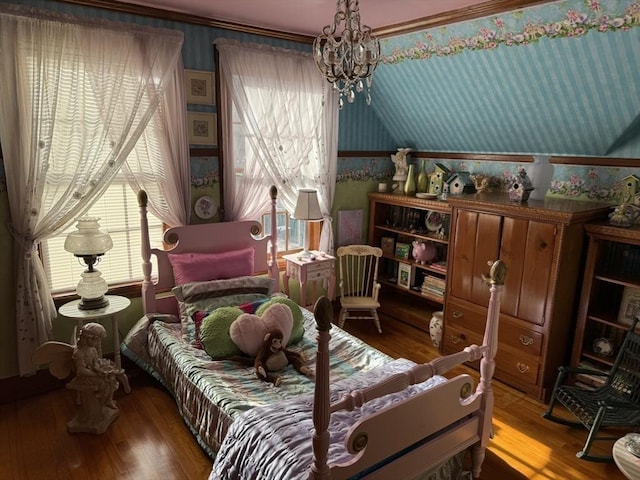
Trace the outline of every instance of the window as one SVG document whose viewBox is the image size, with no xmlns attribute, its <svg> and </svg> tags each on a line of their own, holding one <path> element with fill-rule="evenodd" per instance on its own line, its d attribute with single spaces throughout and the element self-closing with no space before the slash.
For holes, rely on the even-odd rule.
<svg viewBox="0 0 640 480">
<path fill-rule="evenodd" d="M 142 281 L 142 270 L 140 217 L 136 194 L 123 178 L 116 178 L 100 200 L 90 210 L 86 216 L 99 217 L 101 229 L 111 235 L 114 247 L 103 256 L 97 266 L 110 287 L 114 285 Z M 41 255 L 52 293 L 62 293 L 74 290 L 86 265 L 64 249 L 66 235 L 77 228 L 75 223 L 64 232 L 41 243 Z M 149 212 L 148 217 L 152 247 L 162 248 L 163 223 Z M 157 271 L 155 263 L 152 271 Z M 151 261 L 156 261 L 153 255 Z"/>
<path fill-rule="evenodd" d="M 282 205 L 277 202 L 276 206 L 278 245 L 278 256 L 302 249 L 304 245 L 305 223 L 292 217 L 292 212 L 287 212 Z M 232 128 L 233 136 L 234 168 L 236 177 L 242 177 L 247 160 L 247 155 L 253 151 L 250 145 L 251 140 L 250 135 L 246 130 L 239 118 L 235 106 L 232 107 L 233 117 L 233 124 Z M 264 214 L 261 218 L 263 229 L 266 235 L 271 234 L 271 214 Z M 264 190 L 267 191 L 268 185 L 264 184 Z"/>
<path fill-rule="evenodd" d="M 221 38 L 214 41 L 218 52 L 217 65 L 221 99 L 219 116 L 229 127 L 221 130 L 224 144 L 225 209 L 230 218 L 258 218 L 265 213 L 264 193 L 273 183 L 278 189 L 279 209 L 283 216 L 279 216 L 278 227 L 285 236 L 283 251 L 289 251 L 301 244 L 306 232 L 311 234 L 305 237 L 312 248 L 331 249 L 333 245 L 331 228 L 327 224 L 323 224 L 321 242 L 317 222 L 301 223 L 285 216 L 295 208 L 299 188 L 316 187 L 324 215 L 329 215 L 332 208 L 335 180 L 337 176 L 338 96 L 321 76 L 317 76 L 317 68 L 310 53 L 261 44 L 252 44 Z"/>
</svg>

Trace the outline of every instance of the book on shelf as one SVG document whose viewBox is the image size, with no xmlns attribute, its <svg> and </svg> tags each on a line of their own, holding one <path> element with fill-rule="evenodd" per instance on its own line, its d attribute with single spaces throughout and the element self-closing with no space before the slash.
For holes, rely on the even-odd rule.
<svg viewBox="0 0 640 480">
<path fill-rule="evenodd" d="M 386 255 L 393 256 L 395 252 L 395 238 L 393 237 L 381 237 L 381 248 L 384 254 Z"/>
<path fill-rule="evenodd" d="M 398 268 L 398 275 L 397 284 L 402 287 L 409 289 L 414 282 L 415 278 L 415 271 L 410 264 L 399 263 Z"/>
<path fill-rule="evenodd" d="M 439 300 L 444 300 L 444 294 L 442 293 L 433 292 L 429 291 L 422 291 L 420 292 L 423 296 L 431 298 L 435 298 Z"/>
<path fill-rule="evenodd" d="M 446 273 L 447 269 L 447 265 L 446 261 L 441 260 L 433 263 L 429 266 L 433 269 L 444 272 Z"/>
<path fill-rule="evenodd" d="M 425 275 L 423 282 L 423 286 L 429 287 L 437 289 L 444 291 L 446 286 L 446 282 L 444 279 L 430 275 Z"/>
<path fill-rule="evenodd" d="M 445 291 L 446 283 L 444 279 L 430 275 L 425 275 L 421 288 L 421 292 L 426 295 L 430 296 L 434 296 L 439 298 L 443 298 Z"/>
<path fill-rule="evenodd" d="M 400 259 L 407 260 L 409 259 L 411 252 L 411 245 L 404 243 L 400 242 L 396 242 L 395 247 L 395 256 Z"/>
</svg>

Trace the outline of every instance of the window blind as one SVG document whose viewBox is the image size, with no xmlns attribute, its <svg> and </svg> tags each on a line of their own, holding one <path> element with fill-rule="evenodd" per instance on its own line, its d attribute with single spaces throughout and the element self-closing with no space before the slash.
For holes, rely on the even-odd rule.
<svg viewBox="0 0 640 480">
<path fill-rule="evenodd" d="M 117 284 L 140 281 L 142 277 L 141 235 L 139 210 L 136 194 L 123 179 L 116 179 L 101 198 L 89 211 L 86 216 L 98 217 L 101 230 L 110 234 L 113 241 L 113 248 L 104 254 L 96 266 L 110 286 Z M 60 293 L 74 290 L 86 265 L 64 249 L 66 235 L 77 228 L 75 224 L 59 235 L 48 239 L 41 244 L 41 254 L 52 293 Z M 163 226 L 161 221 L 149 212 L 148 217 L 151 247 L 162 248 L 162 240 Z M 152 256 L 152 271 L 158 271 Z"/>
</svg>

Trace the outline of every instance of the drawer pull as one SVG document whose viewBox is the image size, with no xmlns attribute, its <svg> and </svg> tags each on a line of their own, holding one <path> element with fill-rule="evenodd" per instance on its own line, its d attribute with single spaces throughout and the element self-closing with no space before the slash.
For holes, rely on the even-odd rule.
<svg viewBox="0 0 640 480">
<path fill-rule="evenodd" d="M 465 335 L 463 334 L 458 335 L 452 334 L 450 338 L 451 338 L 451 342 L 454 344 L 457 344 L 461 342 L 464 342 L 466 339 Z"/>
<path fill-rule="evenodd" d="M 518 362 L 517 361 L 516 366 L 519 371 L 519 372 L 523 374 L 528 372 L 530 368 L 529 367 L 528 365 Z"/>
<path fill-rule="evenodd" d="M 454 319 L 455 318 L 458 319 L 463 317 L 463 312 L 459 311 L 453 311 L 452 315 Z"/>
<path fill-rule="evenodd" d="M 519 338 L 520 342 L 525 346 L 529 346 L 533 344 L 534 342 L 534 338 L 524 335 L 520 335 Z"/>
</svg>

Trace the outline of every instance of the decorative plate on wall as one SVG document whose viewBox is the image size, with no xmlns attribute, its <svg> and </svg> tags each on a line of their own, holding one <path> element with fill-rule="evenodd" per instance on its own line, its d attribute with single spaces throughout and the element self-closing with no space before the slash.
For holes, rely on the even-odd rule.
<svg viewBox="0 0 640 480">
<path fill-rule="evenodd" d="M 442 226 L 443 222 L 443 218 L 441 213 L 436 211 L 428 211 L 426 216 L 425 221 L 426 226 L 429 231 L 434 232 L 438 231 Z"/>
<path fill-rule="evenodd" d="M 197 216 L 201 219 L 209 219 L 213 217 L 217 212 L 217 205 L 215 201 L 212 197 L 208 196 L 202 196 L 195 202 L 194 209 Z"/>
</svg>

